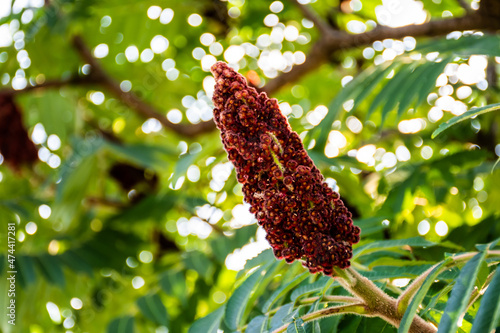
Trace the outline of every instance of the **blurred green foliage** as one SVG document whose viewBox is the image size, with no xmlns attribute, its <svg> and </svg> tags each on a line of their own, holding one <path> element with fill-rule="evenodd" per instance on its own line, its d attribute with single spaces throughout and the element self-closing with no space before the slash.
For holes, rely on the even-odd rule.
<svg viewBox="0 0 500 333">
<path fill-rule="evenodd" d="M 298 263 L 287 265 L 274 259 L 268 249 L 250 261 L 237 274 L 229 259 L 242 261 L 239 248 L 258 248 L 264 242 L 253 219 L 248 218 L 241 191 L 215 130 L 189 136 L 175 131 L 177 124 L 191 126 L 210 119 L 212 80 L 208 68 L 212 61 L 237 59 L 233 64 L 260 88 L 272 78 L 300 63 L 320 34 L 295 5 L 285 1 L 99 1 L 31 1 L 26 6 L 15 0 L 12 9 L 0 21 L 0 31 L 5 32 L 0 50 L 0 94 L 15 89 L 15 102 L 21 107 L 24 124 L 39 150 L 40 161 L 19 170 L 10 169 L 2 156 L 0 168 L 0 221 L 16 223 L 17 319 L 14 329 L 3 315 L 0 325 L 3 332 L 189 332 L 216 332 L 220 326 L 225 331 L 270 332 L 290 321 L 298 332 L 391 332 L 396 330 L 382 320 L 344 315 L 302 325 L 299 316 L 326 306 L 321 297 L 344 293 L 332 279 L 308 275 Z M 394 40 L 334 53 L 329 61 L 297 82 L 284 86 L 275 96 L 330 185 L 338 190 L 362 231 L 362 240 L 355 248 L 354 266 L 394 295 L 402 290 L 391 284 L 397 278 L 413 279 L 451 252 L 475 251 L 475 244 L 488 243 L 499 237 L 500 170 L 497 164 L 500 153 L 499 115 L 497 106 L 473 109 L 500 102 L 498 89 L 499 35 L 477 33 L 464 36 Z M 438 324 L 442 314 L 455 311 L 445 304 L 449 297 L 457 300 L 456 281 L 468 281 L 466 292 L 492 283 L 492 290 L 499 289 L 499 273 L 492 277 L 497 263 L 483 255 L 463 269 L 451 269 L 438 276 L 439 281 L 418 294 L 427 308 L 419 310 L 423 317 Z M 311 7 L 331 24 L 345 31 L 353 21 L 375 25 L 377 1 L 350 1 L 353 10 L 344 13 L 338 0 L 314 2 Z M 119 84 L 124 94 L 113 93 L 103 81 L 86 81 L 91 69 L 72 44 L 73 36 L 80 35 L 107 75 Z M 457 0 L 422 1 L 428 19 L 465 14 Z M 124 101 L 129 90 L 172 122 L 173 130 L 140 114 Z M 472 303 L 459 331 L 469 331 L 481 300 L 480 296 Z M 2 236 L 0 268 L 7 272 L 7 238 Z M 6 278 L 1 277 L 2 308 L 8 303 Z M 499 301 L 492 292 L 485 295 L 491 304 Z M 271 24 L 271 15 L 277 15 L 280 24 Z M 322 296 L 308 304 L 305 297 Z M 29 91 L 35 84 L 48 87 Z M 441 134 L 431 138 L 439 126 Z"/>
</svg>

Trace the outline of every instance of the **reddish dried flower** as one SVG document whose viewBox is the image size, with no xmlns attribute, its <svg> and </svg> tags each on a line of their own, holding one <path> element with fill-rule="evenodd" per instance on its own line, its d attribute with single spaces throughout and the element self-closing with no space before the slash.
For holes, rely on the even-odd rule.
<svg viewBox="0 0 500 333">
<path fill-rule="evenodd" d="M 334 265 L 343 268 L 349 267 L 352 254 L 352 244 L 359 241 L 360 228 L 353 225 L 351 213 L 347 210 L 337 194 L 323 181 L 323 177 L 307 154 L 297 133 L 293 132 L 279 109 L 277 100 L 268 98 L 265 93 L 258 93 L 253 87 L 249 87 L 244 77 L 236 72 L 223 62 L 218 62 L 211 68 L 216 80 L 214 96 L 214 119 L 217 126 L 221 131 L 221 137 L 229 159 L 235 165 L 238 181 L 243 184 L 244 200 L 251 205 L 251 212 L 255 214 L 258 222 L 268 232 L 266 237 L 273 249 L 275 256 L 290 263 L 298 259 L 313 273 L 322 272 L 327 275 L 332 275 Z"/>
<path fill-rule="evenodd" d="M 21 165 L 33 165 L 38 159 L 38 152 L 35 145 L 30 139 L 27 131 L 24 126 L 22 119 L 22 114 L 20 109 L 15 102 L 11 95 L 0 95 L 0 152 L 3 156 L 7 165 L 17 172 L 21 170 Z"/>
</svg>

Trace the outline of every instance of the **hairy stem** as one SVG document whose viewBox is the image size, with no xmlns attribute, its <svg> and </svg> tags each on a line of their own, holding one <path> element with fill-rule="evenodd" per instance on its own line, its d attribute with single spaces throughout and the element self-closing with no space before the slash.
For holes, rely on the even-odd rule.
<svg viewBox="0 0 500 333">
<path fill-rule="evenodd" d="M 374 316 L 378 316 L 394 326 L 398 328 L 402 318 L 402 315 L 397 310 L 397 300 L 391 297 L 385 293 L 370 280 L 351 268 L 345 270 L 350 277 L 350 283 L 341 277 L 338 278 L 338 282 L 346 289 L 354 295 L 363 300 L 368 308 L 367 313 Z M 432 333 L 436 332 L 436 328 L 418 316 L 415 316 L 411 326 L 409 332 L 414 333 Z M 339 269 L 335 272 L 338 273 Z"/>
<path fill-rule="evenodd" d="M 318 300 L 319 299 L 321 299 L 321 302 L 342 303 L 346 303 L 351 304 L 360 303 L 360 299 L 359 299 L 355 297 L 345 296 L 325 295 L 326 296 L 321 296 L 305 298 L 299 301 L 300 304 L 311 304 Z"/>
<path fill-rule="evenodd" d="M 354 269 L 352 267 L 344 270 L 338 268 L 334 269 L 336 281 L 345 289 L 351 293 L 355 297 L 343 296 L 323 296 L 306 298 L 299 301 L 303 305 L 311 304 L 321 298 L 323 301 L 332 302 L 347 303 L 347 304 L 331 307 L 310 313 L 300 317 L 305 322 L 317 320 L 328 316 L 344 314 L 355 314 L 368 317 L 379 317 L 398 328 L 408 305 L 412 298 L 422 285 L 427 277 L 438 264 L 433 266 L 413 281 L 397 299 L 388 295 L 378 287 L 370 280 L 362 275 Z M 410 333 L 435 333 L 437 330 L 436 326 L 431 323 L 426 321 L 419 316 L 415 315 L 409 330 Z M 442 264 L 440 272 L 472 258 L 478 252 L 469 252 L 447 258 Z M 474 303 L 481 294 L 481 290 L 474 290 L 471 296 L 470 306 Z M 500 256 L 500 250 L 491 250 L 486 254 L 490 257 L 496 257 Z M 272 332 L 275 333 L 285 332 L 289 324 L 286 324 Z M 484 285 L 484 290 L 491 280 L 493 272 L 488 277 Z"/>
<path fill-rule="evenodd" d="M 412 282 L 398 298 L 397 301 L 397 309 L 399 314 L 403 315 L 412 298 L 422 285 L 427 277 L 436 266 L 440 265 L 440 263 L 436 264 L 431 267 Z M 469 252 L 445 259 L 449 261 L 448 263 L 444 264 L 440 270 L 440 272 L 444 271 L 449 268 L 470 259 L 478 253 L 476 252 Z M 499 251 L 488 251 L 488 256 L 496 256 L 500 255 Z"/>
<path fill-rule="evenodd" d="M 366 316 L 372 316 L 369 311 L 368 307 L 363 303 L 356 303 L 358 304 L 339 305 L 341 306 L 332 307 L 316 311 L 305 315 L 300 318 L 305 322 L 313 321 L 322 318 L 335 315 L 346 314 L 356 314 Z M 288 323 L 273 331 L 272 333 L 279 333 L 286 332 L 289 323 Z"/>
</svg>

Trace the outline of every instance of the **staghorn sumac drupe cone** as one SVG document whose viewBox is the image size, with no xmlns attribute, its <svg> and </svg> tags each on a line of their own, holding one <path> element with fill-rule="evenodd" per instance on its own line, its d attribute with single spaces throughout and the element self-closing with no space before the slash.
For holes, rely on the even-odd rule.
<svg viewBox="0 0 500 333">
<path fill-rule="evenodd" d="M 235 166 L 238 180 L 243 186 L 243 193 L 258 221 L 267 233 L 266 237 L 273 249 L 275 256 L 290 263 L 296 260 L 302 260 L 304 265 L 312 273 L 322 272 L 327 275 L 332 275 L 334 265 L 343 268 L 349 267 L 352 254 L 352 244 L 359 241 L 360 229 L 352 224 L 352 216 L 339 197 L 324 181 L 323 177 L 308 155 L 297 133 L 292 131 L 286 118 L 279 109 L 277 100 L 268 98 L 265 93 L 258 93 L 253 87 L 249 87 L 244 77 L 233 70 L 226 63 L 218 62 L 212 68 L 216 83 L 213 97 L 214 107 L 214 120 L 221 133 L 221 138 L 229 159 Z"/>
</svg>

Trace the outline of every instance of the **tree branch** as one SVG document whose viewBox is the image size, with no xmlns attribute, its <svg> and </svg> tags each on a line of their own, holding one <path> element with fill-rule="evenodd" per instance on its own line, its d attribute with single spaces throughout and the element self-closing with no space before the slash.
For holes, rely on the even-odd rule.
<svg viewBox="0 0 500 333">
<path fill-rule="evenodd" d="M 190 137 L 213 131 L 215 128 L 213 121 L 202 122 L 197 124 L 173 124 L 157 109 L 144 101 L 132 92 L 125 92 L 121 90 L 119 82 L 114 79 L 105 71 L 97 60 L 92 55 L 90 50 L 85 44 L 83 40 L 80 36 L 73 37 L 73 45 L 83 60 L 91 66 L 91 71 L 89 75 L 85 76 L 81 76 L 75 74 L 66 79 L 53 80 L 49 80 L 34 86 L 28 86 L 19 90 L 15 90 L 11 88 L 7 88 L 0 90 L 0 96 L 10 96 L 23 93 L 31 92 L 37 90 L 60 88 L 66 86 L 75 86 L 82 85 L 99 84 L 103 86 L 131 109 L 144 118 L 155 118 L 165 127 L 179 134 Z"/>
<path fill-rule="evenodd" d="M 300 317 L 304 322 L 307 322 L 330 316 L 344 314 L 360 314 L 364 316 L 371 316 L 369 310 L 364 303 L 358 303 L 356 304 L 342 305 L 328 308 L 313 312 Z M 271 332 L 274 333 L 279 333 L 286 332 L 287 328 L 290 324 L 288 323 Z"/>
<path fill-rule="evenodd" d="M 0 91 L 0 96 L 11 96 L 22 93 L 30 92 L 35 90 L 39 90 L 59 88 L 70 85 L 84 85 L 95 84 L 99 83 L 94 77 L 86 76 L 82 77 L 75 74 L 66 79 L 54 80 L 48 80 L 34 86 L 27 86 L 23 89 L 17 90 L 10 88 L 5 88 Z"/>
<path fill-rule="evenodd" d="M 467 14 L 471 14 L 473 11 L 470 5 L 464 0 L 457 0 L 457 3 L 465 10 Z"/>
<path fill-rule="evenodd" d="M 378 26 L 373 30 L 363 33 L 354 35 L 343 31 L 336 30 L 327 24 L 307 6 L 300 5 L 297 0 L 293 0 L 299 7 L 306 19 L 312 20 L 320 32 L 320 37 L 313 45 L 304 63 L 293 67 L 291 71 L 284 73 L 269 81 L 261 90 L 271 95 L 289 84 L 296 82 L 306 75 L 328 62 L 333 52 L 369 45 L 376 41 L 390 38 L 398 39 L 408 36 L 418 37 L 427 36 L 442 36 L 454 31 L 473 30 L 494 30 L 500 28 L 500 6 L 498 2 L 493 0 L 482 0 L 480 9 L 469 13 L 463 17 L 431 21 L 423 24 L 394 28 L 383 26 Z M 48 81 L 40 85 L 27 87 L 21 90 L 4 89 L 0 91 L 0 95 L 27 92 L 38 89 L 55 88 L 71 85 L 101 84 L 126 105 L 143 117 L 157 119 L 167 128 L 179 134 L 191 137 L 211 131 L 215 129 L 213 121 L 204 122 L 196 124 L 173 124 L 157 109 L 144 101 L 132 92 L 122 92 L 118 82 L 109 75 L 92 55 L 80 36 L 76 36 L 72 42 L 83 60 L 91 65 L 91 74 L 86 77 L 75 76 L 69 79 Z"/>
<path fill-rule="evenodd" d="M 332 33 L 332 28 L 312 10 L 309 6 L 303 5 L 302 5 L 297 1 L 299 0 L 292 0 L 297 6 L 302 13 L 304 17 L 310 21 L 312 21 L 317 28 L 320 32 L 322 34 L 328 34 Z"/>
<path fill-rule="evenodd" d="M 346 303 L 350 304 L 359 303 L 361 302 L 361 300 L 355 297 L 346 296 L 328 295 L 322 295 L 324 296 L 320 296 L 305 298 L 299 301 L 300 304 L 309 304 L 313 303 L 319 299 L 323 302 L 340 303 Z"/>
<path fill-rule="evenodd" d="M 125 104 L 140 115 L 146 118 L 155 118 L 164 126 L 172 130 L 177 133 L 187 136 L 194 136 L 211 131 L 215 128 L 215 124 L 211 121 L 191 125 L 183 124 L 173 124 L 161 113 L 152 106 L 141 99 L 133 92 L 125 92 L 121 90 L 119 83 L 106 73 L 102 67 L 92 55 L 89 49 L 85 44 L 83 40 L 80 36 L 76 35 L 73 39 L 73 44 L 83 60 L 91 66 L 91 74 L 89 75 L 96 77 L 99 82 L 113 94 L 116 96 Z"/>
<path fill-rule="evenodd" d="M 418 37 L 427 36 L 433 37 L 438 36 L 442 36 L 454 31 L 475 30 L 492 30 L 500 28 L 500 20 L 497 15 L 497 7 L 485 0 L 480 3 L 486 2 L 485 6 L 482 5 L 479 11 L 471 13 L 462 17 L 431 21 L 418 25 L 414 24 L 402 27 L 394 28 L 383 26 L 378 26 L 373 30 L 363 33 L 354 35 L 346 32 L 336 30 L 329 28 L 329 33 L 322 33 L 319 39 L 312 47 L 304 63 L 293 67 L 291 71 L 282 74 L 271 80 L 261 89 L 271 95 L 288 84 L 289 84 L 297 81 L 310 72 L 327 62 L 331 54 L 336 51 L 369 45 L 378 40 L 389 39 L 398 39 L 408 36 Z M 311 17 L 312 14 L 304 10 L 304 16 Z M 484 10 L 487 6 L 493 8 L 491 11 Z M 489 1 L 495 4 L 495 1 Z M 321 31 L 325 27 L 321 27 Z"/>
</svg>

